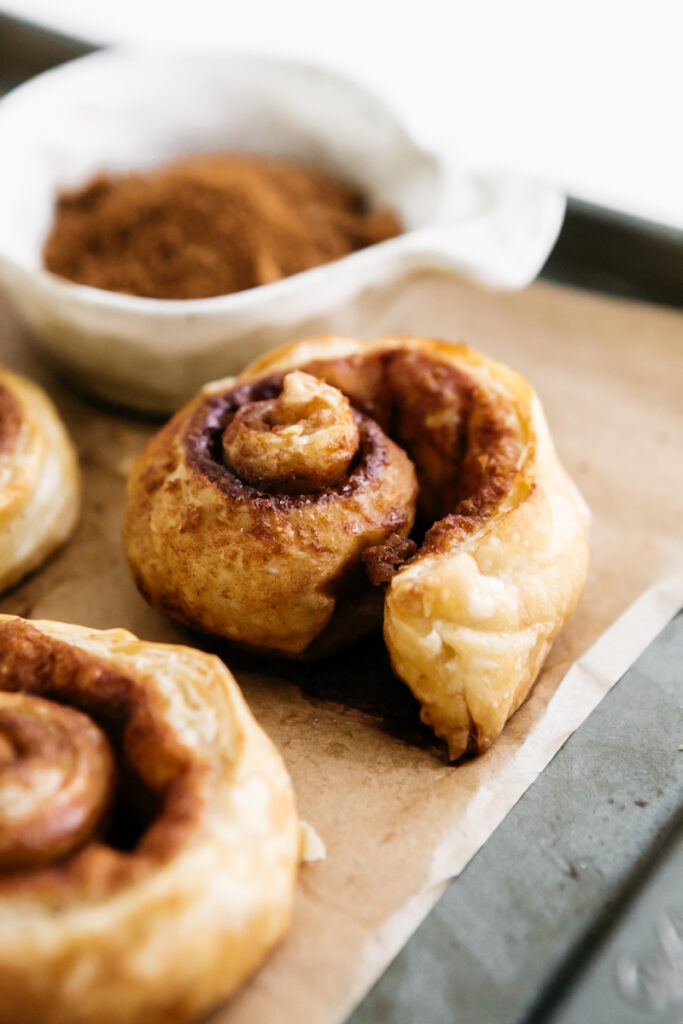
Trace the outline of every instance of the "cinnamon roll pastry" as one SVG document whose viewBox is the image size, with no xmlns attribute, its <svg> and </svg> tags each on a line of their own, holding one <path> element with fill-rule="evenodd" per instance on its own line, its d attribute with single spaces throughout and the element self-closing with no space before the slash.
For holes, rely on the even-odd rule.
<svg viewBox="0 0 683 1024">
<path fill-rule="evenodd" d="M 77 518 L 79 505 L 79 480 L 77 456 L 54 406 L 38 386 L 0 367 L 0 591 L 6 589 L 40 564 L 71 534 Z"/>
<path fill-rule="evenodd" d="M 270 951 L 289 925 L 299 853 L 299 835 L 292 788 L 279 755 L 252 717 L 231 675 L 217 658 L 187 648 L 143 642 L 124 630 L 102 632 L 75 626 L 0 616 L 0 1020 L 5 1024 L 178 1024 L 193 1020 L 230 994 Z"/>
<path fill-rule="evenodd" d="M 413 525 L 417 484 L 412 462 L 371 417 L 354 407 L 338 388 L 332 387 L 306 373 L 296 372 L 201 395 L 189 404 L 151 441 L 131 471 L 123 541 L 139 588 L 155 607 L 192 626 L 249 646 L 293 657 L 329 651 L 381 620 L 382 594 L 369 586 L 361 557 L 367 549 L 397 538 L 402 543 Z"/>
<path fill-rule="evenodd" d="M 527 382 L 514 371 L 463 346 L 409 337 L 367 342 L 332 336 L 285 346 L 261 358 L 236 379 L 210 385 L 157 435 L 138 459 L 131 477 L 124 535 L 129 561 L 140 589 L 153 605 L 191 625 L 251 646 L 291 656 L 315 655 L 378 621 L 365 608 L 380 618 L 393 668 L 420 701 L 422 718 L 448 745 L 451 757 L 487 749 L 528 693 L 556 636 L 574 611 L 587 574 L 589 513 L 578 491 L 558 461 L 539 400 Z"/>
</svg>

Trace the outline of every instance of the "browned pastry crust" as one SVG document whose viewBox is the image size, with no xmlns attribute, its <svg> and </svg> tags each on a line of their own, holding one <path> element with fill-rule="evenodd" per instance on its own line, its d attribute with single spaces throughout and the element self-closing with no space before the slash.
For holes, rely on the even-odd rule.
<svg viewBox="0 0 683 1024">
<path fill-rule="evenodd" d="M 274 454 L 269 450 L 262 459 L 262 479 L 242 480 L 225 461 L 225 446 L 231 447 L 233 427 L 242 409 L 260 413 L 284 393 L 282 373 L 246 387 L 229 386 L 191 401 L 148 445 L 132 469 L 124 530 L 126 552 L 138 586 L 153 605 L 188 624 L 244 644 L 293 656 L 304 654 L 315 640 L 330 647 L 381 620 L 381 595 L 369 594 L 362 562 L 362 552 L 396 534 L 406 535 L 413 525 L 416 484 L 413 467 L 403 451 L 389 439 L 375 421 L 349 406 L 344 396 L 336 394 L 347 417 L 357 441 L 341 477 L 331 484 L 325 461 L 317 480 L 315 470 L 321 447 L 328 447 L 327 426 L 304 433 L 298 440 L 309 451 L 311 471 L 303 492 L 291 494 L 292 473 L 278 476 L 280 447 L 276 433 Z M 268 441 L 280 423 L 264 433 Z"/>
<path fill-rule="evenodd" d="M 142 454 L 131 476 L 125 534 L 128 556 L 140 588 L 153 604 L 195 625 L 257 647 L 292 654 L 316 654 L 328 619 L 287 614 L 302 601 L 301 582 L 315 594 L 315 579 L 332 538 L 356 527 L 344 502 L 354 488 L 354 467 L 342 482 L 317 494 L 269 494 L 249 488 L 225 467 L 217 441 L 234 408 L 275 396 L 295 370 L 319 379 L 348 397 L 361 431 L 361 463 L 379 493 L 386 484 L 394 503 L 396 493 L 388 461 L 378 461 L 363 440 L 373 433 L 406 453 L 417 474 L 417 520 L 428 527 L 418 547 L 408 539 L 411 516 L 355 552 L 354 571 L 360 559 L 375 587 L 384 586 L 384 634 L 395 670 L 421 701 L 423 719 L 448 742 L 452 758 L 471 748 L 485 750 L 529 691 L 554 638 L 574 610 L 587 573 L 588 512 L 575 487 L 558 462 L 537 396 L 517 373 L 463 346 L 412 338 L 387 338 L 373 343 L 332 337 L 285 346 L 259 359 L 236 381 L 216 382 L 176 417 Z M 230 529 L 233 588 L 224 588 L 222 538 Z M 299 509 L 311 509 L 305 549 L 300 546 Z M 241 595 L 256 590 L 267 596 L 261 608 Z M 179 560 L 177 536 L 189 532 Z M 270 588 L 271 573 L 277 573 L 278 587 Z M 297 563 L 297 583 L 289 566 Z"/>
<path fill-rule="evenodd" d="M 12 585 L 46 559 L 72 533 L 79 509 L 79 474 L 76 454 L 54 407 L 42 390 L 31 382 L 0 367 L 0 591 Z"/>
<path fill-rule="evenodd" d="M 88 716 L 72 708 L 20 692 L 0 691 L 0 807 L 2 811 L 2 828 L 0 832 L 0 873 L 52 863 L 79 849 L 95 832 L 110 806 L 114 787 L 114 757 L 104 733 Z"/>
<path fill-rule="evenodd" d="M 250 715 L 231 676 L 218 659 L 186 648 L 144 643 L 122 629 L 104 633 L 80 627 L 0 616 L 0 935 L 0 1020 L 5 1024 L 155 1024 L 190 1021 L 231 993 L 281 936 L 290 918 L 298 853 L 298 830 L 291 786 L 278 755 Z"/>
</svg>

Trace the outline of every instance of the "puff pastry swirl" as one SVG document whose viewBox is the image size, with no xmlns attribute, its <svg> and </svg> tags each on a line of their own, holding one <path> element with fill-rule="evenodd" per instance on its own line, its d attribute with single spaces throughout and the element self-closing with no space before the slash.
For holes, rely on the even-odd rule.
<svg viewBox="0 0 683 1024">
<path fill-rule="evenodd" d="M 538 397 L 517 373 L 465 347 L 417 338 L 387 338 L 374 342 L 329 336 L 282 347 L 259 359 L 237 379 L 213 383 L 154 439 L 138 461 L 131 477 L 125 536 L 128 557 L 141 590 L 158 607 L 187 622 L 241 642 L 299 656 L 317 652 L 321 637 L 338 621 L 337 637 L 345 635 L 344 593 L 335 583 L 362 564 L 383 600 L 384 635 L 394 670 L 420 700 L 422 717 L 448 744 L 451 757 L 487 748 L 528 693 L 555 637 L 574 610 L 586 578 L 588 555 L 588 511 L 578 491 L 558 461 Z M 229 438 L 237 412 L 248 422 L 259 402 L 280 400 L 297 373 L 341 393 L 362 425 L 369 420 L 387 444 L 402 451 L 416 474 L 416 496 L 409 468 L 400 460 L 398 488 L 391 461 L 375 463 L 370 475 L 380 494 L 386 482 L 388 503 L 376 535 L 360 534 L 356 508 L 344 507 L 358 466 L 366 465 L 362 443 L 342 479 L 311 494 L 288 495 L 268 478 L 274 460 L 269 435 L 280 430 L 267 413 L 248 491 L 230 457 Z M 297 609 L 303 558 L 308 566 L 308 600 L 329 599 L 322 615 L 305 617 Z M 332 573 L 319 573 L 331 549 L 344 554 Z M 261 608 L 242 595 L 254 590 L 265 596 Z M 360 542 L 348 553 L 344 543 L 349 532 Z M 415 505 L 420 530 L 410 542 Z M 226 520 L 236 536 L 224 545 Z M 302 507 L 311 511 L 304 530 L 299 511 Z M 223 560 L 230 560 L 232 579 L 228 584 Z M 273 640 L 272 621 L 279 620 L 279 639 Z"/>
<path fill-rule="evenodd" d="M 412 462 L 373 419 L 352 407 L 343 394 L 306 374 L 295 374 L 200 396 L 177 414 L 148 445 L 131 471 L 123 541 L 138 587 L 154 606 L 194 627 L 229 638 L 234 642 L 289 656 L 328 652 L 381 620 L 382 594 L 369 588 L 361 557 L 366 548 L 409 533 L 413 523 L 417 485 Z"/>
<path fill-rule="evenodd" d="M 72 533 L 79 510 L 79 478 L 77 457 L 63 425 L 52 403 L 38 386 L 0 367 L 0 591 L 12 585 L 44 561 Z"/>
<path fill-rule="evenodd" d="M 5 1024 L 181 1024 L 195 1019 L 234 990 L 280 939 L 289 922 L 299 853 L 299 836 L 292 789 L 279 755 L 251 716 L 233 678 L 217 658 L 186 648 L 142 642 L 125 630 L 102 632 L 69 625 L 0 616 L 0 957 L 0 1020 Z"/>
</svg>

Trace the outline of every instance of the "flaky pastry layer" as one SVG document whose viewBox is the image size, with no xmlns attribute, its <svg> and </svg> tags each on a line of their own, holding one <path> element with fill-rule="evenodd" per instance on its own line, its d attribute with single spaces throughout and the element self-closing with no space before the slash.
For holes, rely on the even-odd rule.
<svg viewBox="0 0 683 1024">
<path fill-rule="evenodd" d="M 86 843 L 51 865 L 0 873 L 0 1020 L 5 1024 L 182 1024 L 195 1019 L 232 992 L 280 940 L 290 921 L 299 851 L 298 827 L 291 784 L 278 753 L 252 717 L 232 676 L 217 658 L 183 647 L 146 643 L 124 630 L 98 631 L 70 625 L 0 616 L 0 687 L 87 712 L 108 737 L 116 756 L 117 793 L 112 814 L 127 823 L 136 800 L 147 805 L 148 825 L 130 849 L 111 846 L 106 820 Z M 11 731 L 4 742 L 6 760 L 13 744 Z"/>
<path fill-rule="evenodd" d="M 377 417 L 414 460 L 419 483 L 418 508 L 431 526 L 421 547 L 389 581 L 384 604 L 384 635 L 394 670 L 420 701 L 422 719 L 447 742 L 452 759 L 469 749 L 486 750 L 527 695 L 556 636 L 569 619 L 580 597 L 587 573 L 589 512 L 577 489 L 557 458 L 540 402 L 528 383 L 514 371 L 464 346 L 411 337 L 387 338 L 372 342 L 330 336 L 285 346 L 255 361 L 238 380 L 243 384 L 297 368 L 320 376 L 346 393 L 355 407 Z"/>
<path fill-rule="evenodd" d="M 0 590 L 6 589 L 43 562 L 73 531 L 79 511 L 79 473 L 76 453 L 54 406 L 38 386 L 0 367 Z"/>
</svg>

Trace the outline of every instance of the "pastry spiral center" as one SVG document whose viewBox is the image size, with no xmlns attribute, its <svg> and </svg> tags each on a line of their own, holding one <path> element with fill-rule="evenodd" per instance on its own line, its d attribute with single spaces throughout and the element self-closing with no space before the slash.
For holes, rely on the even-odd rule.
<svg viewBox="0 0 683 1024">
<path fill-rule="evenodd" d="M 227 465 L 240 478 L 260 489 L 271 492 L 293 494 L 314 493 L 336 485 L 348 472 L 360 443 L 359 430 L 348 399 L 341 391 L 304 372 L 294 371 L 285 376 L 281 393 L 277 398 L 250 403 L 240 408 L 224 432 L 223 449 Z"/>
<path fill-rule="evenodd" d="M 107 738 L 88 716 L 70 707 L 24 693 L 0 692 L 0 872 L 48 864 L 71 853 L 91 837 L 108 810 L 114 787 L 114 760 Z"/>
</svg>

